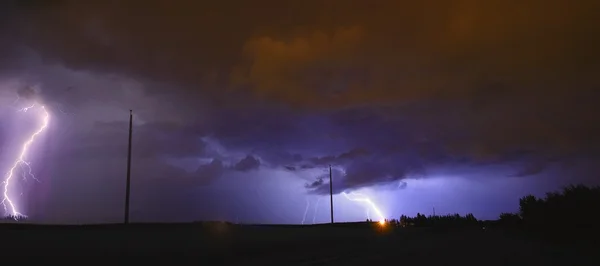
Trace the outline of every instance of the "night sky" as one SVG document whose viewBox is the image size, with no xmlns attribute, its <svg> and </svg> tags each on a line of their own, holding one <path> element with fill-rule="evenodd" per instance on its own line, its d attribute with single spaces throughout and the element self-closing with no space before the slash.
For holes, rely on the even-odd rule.
<svg viewBox="0 0 600 266">
<path fill-rule="evenodd" d="M 519 198 L 529 193 L 539 195 L 571 183 L 598 184 L 600 159 L 600 52 L 599 1 L 524 0 L 386 1 L 315 0 L 293 1 L 267 0 L 241 1 L 99 1 L 3 1 L 0 5 L 0 171 L 7 171 L 18 156 L 20 145 L 41 125 L 41 108 L 19 113 L 18 109 L 33 103 L 45 105 L 50 115 L 49 127 L 36 139 L 27 157 L 38 180 L 14 178 L 9 194 L 18 207 L 36 223 L 98 223 L 123 221 L 129 109 L 134 109 L 131 208 L 131 221 L 163 221 L 224 220 L 249 223 L 315 223 L 329 222 L 329 164 L 332 168 L 336 220 L 361 221 L 378 216 L 368 204 L 350 201 L 341 193 L 358 193 L 370 198 L 387 218 L 424 213 L 472 213 L 479 219 L 496 219 L 500 213 L 517 211 Z"/>
</svg>

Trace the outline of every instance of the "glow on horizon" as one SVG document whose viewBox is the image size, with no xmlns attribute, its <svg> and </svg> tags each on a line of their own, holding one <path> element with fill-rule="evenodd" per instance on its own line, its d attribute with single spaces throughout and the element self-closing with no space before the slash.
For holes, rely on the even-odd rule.
<svg viewBox="0 0 600 266">
<path fill-rule="evenodd" d="M 14 176 L 17 167 L 25 165 L 25 166 L 30 167 L 30 162 L 25 161 L 29 148 L 33 143 L 38 135 L 42 133 L 47 127 L 49 123 L 49 118 L 50 116 L 45 107 L 41 105 L 41 109 L 44 115 L 43 120 L 41 127 L 30 136 L 26 142 L 22 145 L 21 152 L 16 160 L 12 166 L 7 173 L 4 181 L 3 182 L 4 186 L 3 193 L 3 198 L 0 203 L 3 205 L 5 212 L 11 214 L 15 219 L 21 216 L 27 216 L 20 212 L 18 208 L 10 197 L 10 182 Z M 26 112 L 36 106 L 34 105 L 21 109 L 21 111 Z M 29 168 L 28 174 L 35 178 L 31 172 L 31 168 Z"/>
</svg>

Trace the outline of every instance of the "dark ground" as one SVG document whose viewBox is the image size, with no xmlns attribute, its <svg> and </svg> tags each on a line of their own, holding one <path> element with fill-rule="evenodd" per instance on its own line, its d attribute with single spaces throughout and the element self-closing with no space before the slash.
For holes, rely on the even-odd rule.
<svg viewBox="0 0 600 266">
<path fill-rule="evenodd" d="M 59 255 L 83 262 L 93 262 L 81 255 L 101 255 L 103 260 L 117 258 L 111 255 L 166 255 L 184 259 L 181 263 L 208 265 L 364 265 L 383 262 L 396 264 L 437 265 L 600 265 L 592 255 L 600 250 L 589 245 L 581 245 L 573 241 L 556 240 L 549 242 L 514 229 L 486 228 L 453 229 L 381 227 L 370 224 L 352 224 L 305 226 L 266 226 L 234 225 L 223 223 L 198 223 L 194 224 L 140 224 L 130 225 L 64 226 L 18 225 L 0 224 L 1 253 L 4 259 L 13 256 L 29 259 L 40 259 L 35 256 L 53 256 L 44 262 L 54 259 L 65 262 Z M 195 255 L 194 261 L 184 258 Z M 173 261 L 168 264 L 179 264 Z"/>
</svg>

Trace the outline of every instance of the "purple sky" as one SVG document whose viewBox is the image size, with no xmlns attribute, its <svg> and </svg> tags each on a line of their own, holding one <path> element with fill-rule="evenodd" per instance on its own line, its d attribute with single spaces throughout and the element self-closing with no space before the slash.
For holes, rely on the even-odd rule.
<svg viewBox="0 0 600 266">
<path fill-rule="evenodd" d="M 539 195 L 571 183 L 598 184 L 600 118 L 599 114 L 600 32 L 593 22 L 600 4 L 592 1 L 529 1 L 516 4 L 498 0 L 425 1 L 401 4 L 397 1 L 217 1 L 211 4 L 200 1 L 60 1 L 4 1 L 0 7 L 0 171 L 9 170 L 24 139 L 41 124 L 40 110 L 25 113 L 16 111 L 32 102 L 43 103 L 51 113 L 50 127 L 35 141 L 28 159 L 39 182 L 16 181 L 11 195 L 21 211 L 37 222 L 60 223 L 122 222 L 126 166 L 128 109 L 135 111 L 132 169 L 131 218 L 135 221 L 181 221 L 222 219 L 243 222 L 277 223 L 328 222 L 328 164 L 334 165 L 335 215 L 340 222 L 378 218 L 368 204 L 349 201 L 342 193 L 359 193 L 370 198 L 387 218 L 424 213 L 473 213 L 480 219 L 495 219 L 500 212 L 517 211 L 519 197 L 531 193 Z"/>
</svg>

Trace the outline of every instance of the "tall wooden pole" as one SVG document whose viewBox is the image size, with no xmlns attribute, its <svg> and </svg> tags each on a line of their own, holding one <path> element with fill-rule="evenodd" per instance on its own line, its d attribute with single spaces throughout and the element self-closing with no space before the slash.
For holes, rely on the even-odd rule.
<svg viewBox="0 0 600 266">
<path fill-rule="evenodd" d="M 131 170 L 131 164 L 132 142 L 132 110 L 130 110 L 129 127 L 128 151 L 127 162 L 127 167 L 126 188 L 125 198 L 124 219 L 124 224 L 128 224 L 129 222 L 129 214 L 130 196 L 130 192 Z"/>
<path fill-rule="evenodd" d="M 329 175 L 330 183 L 329 181 L 330 189 L 330 206 L 331 222 L 333 225 L 334 221 L 333 200 L 333 196 L 332 191 L 333 193 L 332 186 L 332 173 L 331 164 L 329 167 Z"/>
</svg>

